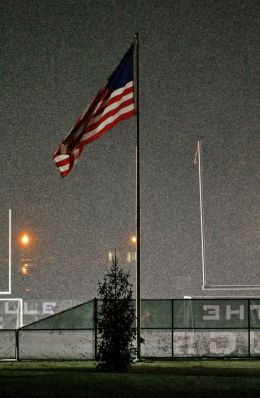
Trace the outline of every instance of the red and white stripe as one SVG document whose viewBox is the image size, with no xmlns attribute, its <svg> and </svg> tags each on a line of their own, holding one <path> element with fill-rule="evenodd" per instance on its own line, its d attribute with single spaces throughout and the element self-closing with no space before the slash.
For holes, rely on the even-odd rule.
<svg viewBox="0 0 260 398">
<path fill-rule="evenodd" d="M 102 90 L 87 109 L 83 113 L 74 127 L 55 153 L 54 155 L 54 159 L 60 172 L 63 177 L 67 175 L 71 170 L 81 154 L 85 145 L 95 140 L 121 121 L 126 119 L 135 114 L 133 86 L 133 80 L 124 86 L 110 93 L 106 87 Z M 68 147 L 71 142 L 76 142 L 70 149 Z M 87 113 L 91 110 L 90 114 Z"/>
</svg>

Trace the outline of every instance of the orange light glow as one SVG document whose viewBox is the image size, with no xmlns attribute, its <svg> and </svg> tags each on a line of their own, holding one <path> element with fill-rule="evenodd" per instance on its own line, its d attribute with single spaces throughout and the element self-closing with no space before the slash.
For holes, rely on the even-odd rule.
<svg viewBox="0 0 260 398">
<path fill-rule="evenodd" d="M 27 246 L 29 244 L 30 240 L 29 235 L 26 233 L 25 233 L 21 236 L 20 240 L 23 246 Z"/>
<path fill-rule="evenodd" d="M 137 240 L 136 236 L 132 236 L 131 239 L 131 241 L 134 245 L 137 241 Z"/>
<path fill-rule="evenodd" d="M 29 271 L 27 262 L 26 264 L 25 262 L 21 268 L 21 274 L 26 275 L 28 275 Z"/>
</svg>

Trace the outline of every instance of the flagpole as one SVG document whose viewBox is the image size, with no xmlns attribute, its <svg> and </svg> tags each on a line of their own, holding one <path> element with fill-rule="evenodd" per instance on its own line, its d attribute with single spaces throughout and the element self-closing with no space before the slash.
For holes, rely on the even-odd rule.
<svg viewBox="0 0 260 398">
<path fill-rule="evenodd" d="M 134 37 L 135 41 L 136 56 L 135 79 L 136 103 L 136 224 L 137 244 L 136 251 L 137 249 L 136 264 L 136 316 L 137 338 L 137 360 L 140 360 L 141 354 L 141 314 L 140 277 L 140 153 L 139 146 L 140 142 L 139 125 L 139 34 L 135 33 Z"/>
<path fill-rule="evenodd" d="M 198 139 L 197 148 L 198 155 L 199 173 L 199 183 L 200 203 L 200 210 L 201 230 L 201 243 L 202 263 L 202 274 L 203 280 L 202 289 L 206 287 L 206 270 L 205 249 L 205 236 L 204 217 L 203 196 L 203 188 L 202 167 L 202 158 L 201 143 Z"/>
</svg>

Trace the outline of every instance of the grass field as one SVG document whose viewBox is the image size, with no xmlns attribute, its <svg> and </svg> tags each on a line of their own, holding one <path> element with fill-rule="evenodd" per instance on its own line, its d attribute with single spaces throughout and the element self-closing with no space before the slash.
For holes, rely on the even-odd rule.
<svg viewBox="0 0 260 398">
<path fill-rule="evenodd" d="M 124 374 L 106 373 L 97 373 L 95 362 L 0 362 L 0 397 L 39 397 L 58 398 L 62 397 L 85 398 L 100 397 L 104 398 L 111 397 L 126 398 L 135 397 L 150 398 L 154 397 L 159 398 L 217 397 L 241 398 L 254 397 L 260 397 L 260 361 L 230 361 L 187 360 L 185 361 L 159 362 L 141 362 L 132 366 L 128 373 Z"/>
</svg>

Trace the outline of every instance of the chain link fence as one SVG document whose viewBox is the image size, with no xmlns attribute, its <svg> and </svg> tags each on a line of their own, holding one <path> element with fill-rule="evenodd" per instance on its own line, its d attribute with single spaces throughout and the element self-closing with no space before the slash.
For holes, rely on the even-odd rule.
<svg viewBox="0 0 260 398">
<path fill-rule="evenodd" d="M 17 334 L 16 330 L 10 330 L 6 329 L 4 330 L 0 330 L 0 360 L 7 359 L 11 359 L 13 360 L 17 358 L 17 350 L 16 352 L 17 346 Z"/>
<path fill-rule="evenodd" d="M 141 311 L 141 357 L 146 358 L 163 358 L 167 359 L 184 358 L 252 358 L 260 357 L 260 299 L 178 299 L 160 300 L 148 299 L 142 300 Z M 0 330 L 0 359 L 39 360 L 84 360 L 95 359 L 96 355 L 98 335 L 96 326 L 101 302 L 97 299 L 81 304 L 23 327 L 16 330 L 4 329 Z"/>
</svg>

